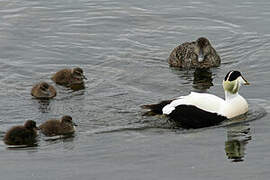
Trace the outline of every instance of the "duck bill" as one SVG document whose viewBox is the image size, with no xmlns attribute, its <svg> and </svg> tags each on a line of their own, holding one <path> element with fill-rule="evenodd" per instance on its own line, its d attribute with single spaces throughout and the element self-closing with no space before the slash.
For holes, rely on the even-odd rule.
<svg viewBox="0 0 270 180">
<path fill-rule="evenodd" d="M 202 50 L 200 49 L 198 57 L 198 62 L 202 62 L 204 60 L 204 56 Z"/>
<path fill-rule="evenodd" d="M 88 80 L 87 79 L 82 73 L 82 79 Z"/>
<path fill-rule="evenodd" d="M 242 76 L 243 81 L 243 85 L 250 85 L 250 83 Z"/>
<path fill-rule="evenodd" d="M 83 79 L 87 80 L 87 79 L 81 72 L 80 75 L 75 76 L 75 78 L 79 80 L 83 80 Z"/>
<path fill-rule="evenodd" d="M 40 128 L 38 127 L 33 128 L 36 130 L 40 130 Z"/>
<path fill-rule="evenodd" d="M 73 122 L 73 126 L 79 126 L 77 124 Z"/>
</svg>

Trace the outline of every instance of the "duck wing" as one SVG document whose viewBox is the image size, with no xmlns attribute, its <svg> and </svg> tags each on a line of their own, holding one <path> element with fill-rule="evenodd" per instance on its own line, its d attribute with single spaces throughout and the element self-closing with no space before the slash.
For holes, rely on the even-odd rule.
<svg viewBox="0 0 270 180">
<path fill-rule="evenodd" d="M 200 128 L 207 127 L 211 126 L 216 125 L 227 119 L 225 116 L 220 115 L 216 113 L 209 112 L 201 109 L 193 105 L 180 105 L 176 107 L 174 111 L 173 111 L 168 115 L 170 119 L 171 120 L 178 126 L 180 126 L 187 129 L 192 128 Z"/>
<path fill-rule="evenodd" d="M 167 105 L 162 109 L 164 115 L 165 114 L 170 114 L 177 106 L 182 105 L 191 105 L 195 106 L 200 109 L 210 112 L 215 113 L 219 113 L 221 107 L 224 103 L 224 101 L 223 99 L 211 94 L 205 93 L 201 93 L 191 92 L 189 95 L 185 96 L 181 96 Z"/>
<path fill-rule="evenodd" d="M 219 113 L 224 101 L 223 99 L 211 94 L 205 93 L 197 93 L 193 92 L 186 96 L 182 96 L 173 101 L 162 109 L 163 114 L 165 114 L 178 125 L 185 128 L 198 128 L 210 126 L 218 124 L 223 121 L 227 118 Z"/>
</svg>

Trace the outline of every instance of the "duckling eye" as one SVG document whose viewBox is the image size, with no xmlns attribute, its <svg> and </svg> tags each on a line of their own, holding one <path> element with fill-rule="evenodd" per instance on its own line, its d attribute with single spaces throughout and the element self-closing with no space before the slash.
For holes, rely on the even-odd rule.
<svg viewBox="0 0 270 180">
<path fill-rule="evenodd" d="M 65 122 L 70 123 L 73 121 L 70 119 L 65 119 Z"/>
<path fill-rule="evenodd" d="M 31 125 L 31 127 L 36 127 L 36 123 L 32 122 Z"/>
<path fill-rule="evenodd" d="M 50 88 L 49 87 L 49 85 L 47 84 L 43 84 L 42 83 L 41 88 L 46 89 Z"/>
</svg>

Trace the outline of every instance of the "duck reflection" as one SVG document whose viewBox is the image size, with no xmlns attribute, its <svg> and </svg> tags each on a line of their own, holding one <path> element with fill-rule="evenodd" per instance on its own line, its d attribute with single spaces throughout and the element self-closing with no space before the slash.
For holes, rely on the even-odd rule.
<svg viewBox="0 0 270 180">
<path fill-rule="evenodd" d="M 53 144 L 61 144 L 62 147 L 66 150 L 74 150 L 75 146 L 74 139 L 75 141 L 75 135 L 73 134 L 61 135 L 50 137 L 44 136 L 46 135 L 41 134 L 42 139 L 45 141 L 46 145 L 47 146 L 51 146 Z"/>
<path fill-rule="evenodd" d="M 197 70 L 196 68 L 194 72 L 193 76 L 194 74 L 193 83 L 193 88 L 201 91 L 204 91 L 208 89 L 212 86 L 213 86 L 212 80 L 213 82 L 212 73 L 209 69 L 201 68 L 197 68 Z"/>
<path fill-rule="evenodd" d="M 39 110 L 43 113 L 48 113 L 50 109 L 50 101 L 48 100 L 40 100 L 38 101 L 39 105 Z"/>
<path fill-rule="evenodd" d="M 193 88 L 197 91 L 200 92 L 204 92 L 212 86 L 213 86 L 212 80 L 213 82 L 212 74 L 211 70 L 208 68 L 197 68 L 194 70 L 183 71 L 179 71 L 179 69 L 175 68 L 171 68 L 173 73 L 177 74 L 182 79 L 184 79 L 193 84 Z"/>
<path fill-rule="evenodd" d="M 232 126 L 228 127 L 227 134 L 227 141 L 225 141 L 225 149 L 226 155 L 228 159 L 232 160 L 232 162 L 239 162 L 244 161 L 245 152 L 246 146 L 251 139 L 252 139 L 250 131 L 250 127 L 249 124 L 238 124 L 240 125 Z"/>
</svg>

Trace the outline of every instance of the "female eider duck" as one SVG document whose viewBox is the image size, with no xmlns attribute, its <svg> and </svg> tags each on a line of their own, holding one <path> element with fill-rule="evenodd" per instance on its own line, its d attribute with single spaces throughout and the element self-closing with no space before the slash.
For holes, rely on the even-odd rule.
<svg viewBox="0 0 270 180">
<path fill-rule="evenodd" d="M 8 145 L 31 145 L 35 143 L 36 141 L 38 127 L 36 127 L 36 122 L 31 120 L 29 120 L 25 122 L 24 126 L 17 126 L 13 127 L 5 134 L 4 138 L 4 142 Z"/>
<path fill-rule="evenodd" d="M 47 84 L 49 83 L 43 82 L 41 82 L 33 86 L 32 90 L 31 91 L 31 95 L 36 98 L 39 99 L 51 99 L 55 97 L 57 93 L 56 92 L 55 88 L 51 85 Z"/>
<path fill-rule="evenodd" d="M 195 42 L 186 42 L 176 47 L 171 53 L 168 59 L 168 63 L 169 63 L 171 67 L 186 68 L 186 69 L 195 68 L 206 68 L 217 67 L 220 65 L 221 61 L 220 57 L 217 53 L 215 49 L 211 46 L 210 42 L 207 38 L 203 37 L 198 38 Z"/>
<path fill-rule="evenodd" d="M 74 84 L 84 84 L 83 79 L 88 79 L 84 76 L 82 68 L 77 67 L 76 68 L 70 69 L 63 69 L 54 74 L 52 78 L 51 79 L 57 84 L 69 87 Z"/>
<path fill-rule="evenodd" d="M 145 109 L 149 109 L 151 110 L 145 114 L 155 115 L 156 114 L 163 114 L 167 116 L 177 124 L 184 128 L 198 128 L 216 125 L 223 121 L 243 114 L 248 111 L 248 104 L 246 100 L 238 93 L 241 85 L 248 85 L 249 83 L 244 78 L 239 71 L 230 71 L 225 77 L 223 81 L 223 86 L 225 93 L 225 100 L 212 94 L 191 92 L 188 96 L 182 96 L 172 100 L 163 101 L 157 104 L 145 105 L 141 107 Z"/>
<path fill-rule="evenodd" d="M 60 119 L 52 119 L 48 120 L 41 125 L 39 127 L 42 133 L 47 136 L 51 136 L 62 135 L 71 134 L 75 132 L 75 126 L 78 126 L 72 121 L 72 117 L 70 116 L 64 116 Z"/>
</svg>

